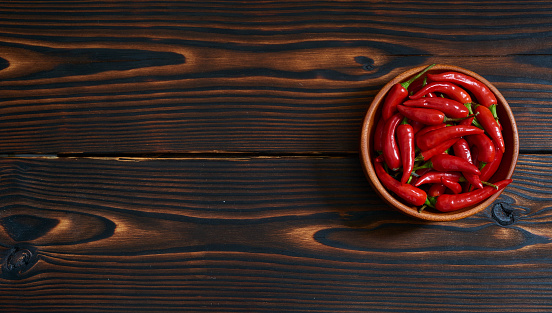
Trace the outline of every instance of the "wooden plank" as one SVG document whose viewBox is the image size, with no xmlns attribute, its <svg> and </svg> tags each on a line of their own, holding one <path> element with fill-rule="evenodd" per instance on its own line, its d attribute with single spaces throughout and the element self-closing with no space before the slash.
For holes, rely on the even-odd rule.
<svg viewBox="0 0 552 313">
<path fill-rule="evenodd" d="M 550 2 L 534 1 L 524 3 L 483 1 L 460 4 L 444 2 L 368 1 L 361 2 L 317 1 L 307 4 L 297 1 L 241 3 L 212 1 L 208 2 L 154 1 L 120 2 L 105 1 L 91 2 L 44 1 L 32 2 L 10 1 L 0 4 L 3 14 L 0 22 L 0 151 L 7 153 L 89 153 L 94 154 L 129 153 L 246 152 L 283 153 L 356 153 L 359 127 L 368 104 L 384 83 L 405 69 L 433 62 L 455 64 L 476 71 L 497 85 L 510 102 L 519 120 L 522 149 L 527 152 L 549 150 L 552 145 L 548 120 L 550 114 L 550 55 L 552 51 L 549 28 Z M 489 28 L 496 37 L 488 38 Z"/>
<path fill-rule="evenodd" d="M 272 68 L 258 73 L 247 68 L 247 64 L 265 61 L 278 55 L 264 54 L 237 57 L 236 71 L 217 76 L 218 71 L 213 72 L 188 69 L 184 63 L 176 75 L 160 76 L 143 67 L 136 82 L 127 81 L 115 83 L 121 76 L 134 75 L 134 69 L 118 73 L 108 70 L 95 74 L 73 76 L 58 72 L 59 78 L 28 80 L 23 77 L 2 82 L 0 114 L 0 151 L 7 153 L 88 153 L 97 154 L 133 152 L 140 153 L 235 152 L 292 153 L 356 153 L 361 123 L 370 102 L 384 83 L 402 71 L 414 66 L 436 62 L 459 65 L 478 72 L 496 84 L 512 107 L 518 123 L 522 151 L 548 151 L 552 145 L 551 127 L 548 121 L 552 113 L 548 75 L 549 69 L 536 64 L 543 56 L 479 58 L 437 57 L 426 58 L 414 57 L 391 58 L 378 65 L 375 73 L 369 73 L 353 60 L 364 52 L 357 50 L 340 49 L 332 52 L 335 60 L 349 60 L 340 65 L 319 64 L 303 71 L 282 71 Z M 290 63 L 301 62 L 308 53 L 322 56 L 327 49 L 312 49 L 283 59 Z M 355 72 L 347 79 L 336 77 L 345 72 Z M 70 62 L 68 49 L 60 62 Z M 329 71 L 335 73 L 328 76 L 315 74 Z M 39 58 L 33 58 L 30 65 L 41 62 Z M 56 82 L 44 85 L 44 81 Z"/>
<path fill-rule="evenodd" d="M 0 307 L 6 311 L 38 310 L 43 312 L 142 311 L 317 311 L 426 312 L 430 310 L 452 312 L 544 312 L 552 309 L 550 248 L 551 156 L 522 154 L 512 183 L 498 201 L 500 205 L 461 221 L 446 223 L 427 223 L 411 219 L 386 207 L 375 195 L 365 180 L 357 158 L 129 159 L 1 159 L 0 257 L 3 263 L 0 276 Z"/>
</svg>

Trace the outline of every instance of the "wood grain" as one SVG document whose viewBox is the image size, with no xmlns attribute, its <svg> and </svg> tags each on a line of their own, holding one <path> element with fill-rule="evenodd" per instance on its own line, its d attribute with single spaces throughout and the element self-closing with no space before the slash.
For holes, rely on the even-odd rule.
<svg viewBox="0 0 552 313">
<path fill-rule="evenodd" d="M 550 224 L 550 156 L 522 154 L 513 182 L 498 200 L 499 205 L 464 220 L 448 223 L 430 223 L 413 220 L 386 207 L 368 186 L 357 158 L 129 159 L 63 159 L 17 158 L 0 160 L 1 181 L 0 240 L 3 264 L 0 276 L 0 306 L 6 311 L 36 310 L 45 312 L 150 311 L 292 311 L 452 312 L 542 312 L 551 310 Z"/>
<path fill-rule="evenodd" d="M 435 62 L 458 65 L 477 72 L 496 84 L 513 107 L 519 123 L 522 150 L 529 152 L 547 151 L 552 144 L 548 119 L 550 115 L 550 56 L 552 49 L 549 3 L 545 1 L 517 2 L 483 1 L 459 4 L 399 1 L 381 2 L 316 1 L 306 4 L 297 1 L 225 2 L 140 1 L 132 2 L 10 1 L 0 5 L 3 14 L 0 24 L 0 150 L 5 153 L 87 153 L 92 154 L 222 152 L 289 153 L 356 153 L 361 120 L 371 100 L 384 83 L 407 68 Z"/>
</svg>

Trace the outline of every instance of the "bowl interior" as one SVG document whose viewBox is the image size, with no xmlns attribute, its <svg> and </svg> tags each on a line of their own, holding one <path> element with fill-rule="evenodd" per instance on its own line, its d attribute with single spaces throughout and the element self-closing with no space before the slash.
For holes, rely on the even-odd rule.
<svg viewBox="0 0 552 313">
<path fill-rule="evenodd" d="M 427 67 L 421 66 L 409 70 L 399 75 L 385 85 L 375 97 L 370 106 L 365 117 L 361 133 L 360 154 L 365 173 L 369 182 L 378 195 L 390 205 L 404 213 L 424 220 L 437 221 L 449 221 L 461 219 L 479 212 L 489 206 L 499 196 L 501 192 L 495 194 L 480 204 L 456 211 L 444 213 L 429 208 L 419 213 L 418 208 L 405 203 L 399 198 L 390 193 L 379 181 L 375 173 L 372 162 L 375 156 L 373 149 L 373 136 L 378 119 L 381 114 L 381 107 L 387 93 L 393 85 L 408 80 Z M 494 182 L 512 177 L 516 165 L 519 152 L 519 141 L 516 123 L 512 112 L 507 102 L 500 92 L 489 82 L 478 74 L 460 67 L 449 65 L 437 64 L 427 72 L 434 73 L 449 71 L 457 71 L 472 76 L 488 86 L 497 98 L 497 115 L 502 126 L 506 150 L 498 170 L 489 181 Z"/>
</svg>

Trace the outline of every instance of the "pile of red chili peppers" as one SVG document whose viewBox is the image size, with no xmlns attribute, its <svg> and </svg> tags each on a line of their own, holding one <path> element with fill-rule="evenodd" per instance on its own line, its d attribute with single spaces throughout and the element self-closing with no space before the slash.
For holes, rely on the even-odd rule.
<svg viewBox="0 0 552 313">
<path fill-rule="evenodd" d="M 418 206 L 420 212 L 428 207 L 444 212 L 454 211 L 480 203 L 509 184 L 513 180 L 509 179 L 493 182 L 489 181 L 500 165 L 505 148 L 501 125 L 496 114 L 497 98 L 485 84 L 470 76 L 456 71 L 427 73 L 435 65 L 431 65 L 408 81 L 395 84 L 387 94 L 382 107 L 382 115 L 377 124 L 374 137 L 374 149 L 378 155 L 374 160 L 374 165 L 377 176 L 384 186 L 411 205 Z"/>
</svg>

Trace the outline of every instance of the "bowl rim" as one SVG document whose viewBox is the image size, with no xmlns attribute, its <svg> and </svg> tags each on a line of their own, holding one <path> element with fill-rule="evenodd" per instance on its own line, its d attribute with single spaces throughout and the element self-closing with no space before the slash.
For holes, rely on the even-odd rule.
<svg viewBox="0 0 552 313">
<path fill-rule="evenodd" d="M 504 188 L 484 201 L 472 207 L 452 212 L 435 212 L 427 210 L 420 212 L 413 206 L 409 206 L 398 200 L 384 187 L 376 176 L 372 162 L 372 153 L 370 147 L 372 133 L 369 128 L 371 121 L 373 122 L 376 112 L 380 109 L 381 103 L 384 98 L 393 85 L 400 83 L 415 75 L 426 68 L 427 64 L 406 70 L 395 77 L 382 87 L 370 104 L 363 121 L 360 140 L 360 150 L 361 160 L 365 174 L 372 187 L 383 200 L 403 213 L 427 221 L 451 221 L 458 220 L 473 215 L 482 211 L 494 202 L 504 190 Z M 509 105 L 504 97 L 496 87 L 483 77 L 476 73 L 461 67 L 453 65 L 441 64 L 435 64 L 428 72 L 441 71 L 456 71 L 474 77 L 483 83 L 495 94 L 497 101 L 505 112 L 512 127 L 512 137 L 513 141 L 512 160 L 506 173 L 505 179 L 511 178 L 516 166 L 519 153 L 519 137 L 514 116 Z"/>
</svg>

